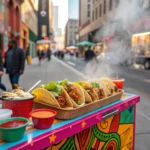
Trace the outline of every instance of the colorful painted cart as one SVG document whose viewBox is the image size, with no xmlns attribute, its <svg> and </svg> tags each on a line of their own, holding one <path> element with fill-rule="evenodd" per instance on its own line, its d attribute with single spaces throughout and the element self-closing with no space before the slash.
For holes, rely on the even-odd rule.
<svg viewBox="0 0 150 150">
<path fill-rule="evenodd" d="M 136 103 L 140 101 L 140 97 L 136 95 L 125 93 L 122 98 L 122 99 L 113 103 L 93 111 L 88 113 L 84 115 L 71 120 L 61 121 L 63 120 L 55 120 L 54 125 L 50 128 L 46 130 L 35 130 L 32 126 L 28 126 L 26 133 L 23 139 L 20 141 L 12 143 L 4 143 L 0 140 L 0 150 L 6 150 L 4 149 L 13 150 L 40 150 L 44 149 L 49 150 L 134 150 L 135 138 L 136 107 Z"/>
</svg>

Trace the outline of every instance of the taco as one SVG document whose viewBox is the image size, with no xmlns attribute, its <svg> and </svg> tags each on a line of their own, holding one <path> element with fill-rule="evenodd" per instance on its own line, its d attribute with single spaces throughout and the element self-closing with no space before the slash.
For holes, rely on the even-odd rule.
<svg viewBox="0 0 150 150">
<path fill-rule="evenodd" d="M 85 99 L 84 92 L 81 86 L 80 86 L 76 83 L 69 82 L 68 80 L 64 80 L 57 83 L 62 86 L 63 86 L 65 90 L 68 94 L 71 100 L 74 107 L 79 107 L 84 105 L 85 103 Z"/>
<path fill-rule="evenodd" d="M 32 94 L 36 95 L 35 101 L 38 101 L 46 103 L 57 107 L 64 108 L 71 108 L 69 107 L 73 108 L 73 105 L 70 99 L 68 94 L 66 92 L 63 87 L 59 85 L 55 82 L 50 82 L 50 84 L 45 85 L 41 85 L 41 88 L 38 88 L 33 91 Z"/>
<path fill-rule="evenodd" d="M 104 77 L 99 79 L 101 80 L 100 81 L 104 83 L 107 87 L 111 93 L 111 95 L 118 93 L 118 88 L 117 87 L 110 78 Z"/>
<path fill-rule="evenodd" d="M 89 102 L 95 101 L 99 99 L 97 94 L 92 86 L 92 84 L 91 86 L 88 82 L 84 81 L 80 81 L 76 83 L 78 84 L 83 88 L 85 97 L 85 102 L 87 103 L 91 103 Z"/>
<path fill-rule="evenodd" d="M 109 92 L 106 86 L 97 79 L 90 79 L 92 80 L 88 80 L 88 81 L 92 86 L 96 92 L 98 96 L 99 100 L 106 98 L 110 93 Z"/>
</svg>

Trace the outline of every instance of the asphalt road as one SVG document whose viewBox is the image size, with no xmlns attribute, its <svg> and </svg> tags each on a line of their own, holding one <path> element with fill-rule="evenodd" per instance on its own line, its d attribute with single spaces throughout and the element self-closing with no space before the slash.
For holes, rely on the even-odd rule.
<svg viewBox="0 0 150 150">
<path fill-rule="evenodd" d="M 136 137 L 136 145 L 135 150 L 150 150 L 150 71 L 140 70 L 136 70 L 132 68 L 128 68 L 121 66 L 111 66 L 103 64 L 88 64 L 88 65 L 81 59 L 75 59 L 67 57 L 64 61 L 58 59 L 54 57 L 51 61 L 52 62 L 43 61 L 41 66 L 38 65 L 38 61 L 39 60 L 35 59 L 32 61 L 32 65 L 27 66 L 26 69 L 25 74 L 21 77 L 20 82 L 20 86 L 25 88 L 28 89 L 39 80 L 42 80 L 43 83 L 47 83 L 53 80 L 56 81 L 64 79 L 68 79 L 72 81 L 82 80 L 87 78 L 90 77 L 96 77 L 106 75 L 113 75 L 114 77 L 117 75 L 125 79 L 125 90 L 132 93 L 139 94 L 141 97 L 141 101 L 137 106 L 137 116 Z M 9 80 L 8 79 L 7 75 L 4 75 L 3 80 L 4 83 L 10 88 Z"/>
</svg>

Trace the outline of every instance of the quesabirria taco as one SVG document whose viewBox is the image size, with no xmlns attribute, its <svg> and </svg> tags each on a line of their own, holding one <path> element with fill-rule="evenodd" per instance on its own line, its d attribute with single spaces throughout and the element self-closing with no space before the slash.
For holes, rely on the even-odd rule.
<svg viewBox="0 0 150 150">
<path fill-rule="evenodd" d="M 99 79 L 101 80 L 100 81 L 106 85 L 106 86 L 109 90 L 112 96 L 113 95 L 115 94 L 118 93 L 118 88 L 117 87 L 110 78 L 104 77 Z"/>
<path fill-rule="evenodd" d="M 88 82 L 84 81 L 78 81 L 77 84 L 78 84 L 83 88 L 85 97 L 85 101 L 86 103 L 90 103 L 99 99 L 99 98 L 96 92 L 92 86 L 92 84 L 91 86 Z"/>
<path fill-rule="evenodd" d="M 62 80 L 64 81 L 59 81 L 58 84 L 62 86 L 68 94 L 71 100 L 74 107 L 80 107 L 84 105 L 85 103 L 85 99 L 84 92 L 81 86 L 80 86 L 76 83 L 70 82 L 67 80 Z"/>
<path fill-rule="evenodd" d="M 105 98 L 110 95 L 110 94 L 106 86 L 97 79 L 92 79 L 87 81 L 91 84 L 98 96 L 98 100 L 104 99 Z"/>
<path fill-rule="evenodd" d="M 45 85 L 41 85 L 41 88 L 38 88 L 33 91 L 32 94 L 36 95 L 35 101 L 43 102 L 51 105 L 54 106 L 62 108 L 73 108 L 73 105 L 71 101 L 69 96 L 62 86 L 59 85 L 55 82 L 50 82 L 49 84 Z"/>
</svg>

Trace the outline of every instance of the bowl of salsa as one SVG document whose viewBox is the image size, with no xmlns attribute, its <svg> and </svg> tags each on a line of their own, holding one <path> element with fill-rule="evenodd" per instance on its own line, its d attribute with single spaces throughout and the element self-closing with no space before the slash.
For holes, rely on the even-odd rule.
<svg viewBox="0 0 150 150">
<path fill-rule="evenodd" d="M 113 83 L 117 86 L 118 89 L 123 89 L 124 83 L 124 79 L 119 79 L 121 78 L 118 79 L 117 77 L 116 79 L 112 79 Z"/>
<path fill-rule="evenodd" d="M 32 118 L 33 123 L 35 127 L 35 128 L 40 129 L 46 129 L 51 127 L 54 121 L 54 119 L 57 113 L 56 111 L 49 109 L 39 109 L 32 111 L 30 114 L 30 115 Z"/>
<path fill-rule="evenodd" d="M 19 140 L 23 138 L 26 128 L 27 124 L 28 126 L 29 121 L 28 119 L 19 117 L 15 117 L 17 118 L 10 118 L 2 120 L 0 120 L 0 139 L 1 137 L 3 141 L 8 142 L 14 142 Z"/>
</svg>

